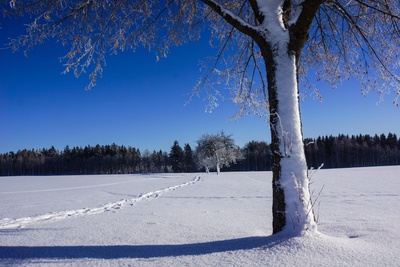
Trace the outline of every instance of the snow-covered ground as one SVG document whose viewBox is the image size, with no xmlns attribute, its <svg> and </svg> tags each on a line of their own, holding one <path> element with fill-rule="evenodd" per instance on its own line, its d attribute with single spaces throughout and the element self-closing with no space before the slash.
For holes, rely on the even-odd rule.
<svg viewBox="0 0 400 267">
<path fill-rule="evenodd" d="M 312 175 L 316 213 L 320 235 L 289 238 L 281 235 L 271 236 L 271 173 L 265 172 L 206 174 L 162 174 L 138 175 L 7 177 L 0 177 L 0 266 L 7 266 L 400 266 L 400 166 L 391 167 L 320 170 Z"/>
</svg>

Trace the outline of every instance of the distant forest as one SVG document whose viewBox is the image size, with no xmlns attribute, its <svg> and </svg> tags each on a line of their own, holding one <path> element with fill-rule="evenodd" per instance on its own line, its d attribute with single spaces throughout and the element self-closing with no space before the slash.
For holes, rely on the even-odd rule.
<svg viewBox="0 0 400 267">
<path fill-rule="evenodd" d="M 160 150 L 151 152 L 147 150 L 142 152 L 133 147 L 120 146 L 115 144 L 78 147 L 71 148 L 67 145 L 62 152 L 54 148 L 35 150 L 22 150 L 0 154 L 0 176 L 39 175 L 72 175 L 95 174 L 124 174 L 170 172 L 198 172 L 202 170 L 197 167 L 196 152 L 186 143 L 182 148 L 176 140 L 168 153 Z M 326 136 L 313 139 L 308 138 L 304 140 L 307 161 L 309 168 L 317 168 L 323 164 L 323 168 L 339 168 L 396 165 L 400 165 L 400 139 L 394 134 L 390 133 L 386 135 L 352 135 Z M 269 144 L 265 142 L 251 141 L 241 148 L 244 158 L 228 168 L 223 168 L 222 171 L 271 171 L 271 152 Z"/>
</svg>

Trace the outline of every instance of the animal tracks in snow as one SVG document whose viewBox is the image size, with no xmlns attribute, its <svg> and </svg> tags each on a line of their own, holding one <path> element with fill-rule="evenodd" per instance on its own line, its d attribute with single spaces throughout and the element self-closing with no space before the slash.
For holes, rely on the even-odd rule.
<svg viewBox="0 0 400 267">
<path fill-rule="evenodd" d="M 93 215 L 106 212 L 119 210 L 126 206 L 133 206 L 135 203 L 143 201 L 150 200 L 157 198 L 162 194 L 171 191 L 173 191 L 186 186 L 191 185 L 201 180 L 201 176 L 197 176 L 192 180 L 178 185 L 165 188 L 158 190 L 145 193 L 139 195 L 139 196 L 129 199 L 123 199 L 119 201 L 115 202 L 108 203 L 104 205 L 98 207 L 92 208 L 84 208 L 76 210 L 70 210 L 57 212 L 53 212 L 46 214 L 29 217 L 14 219 L 7 218 L 0 220 L 0 230 L 25 228 L 28 225 L 41 222 L 49 221 L 53 221 L 76 217 L 80 216 Z"/>
</svg>

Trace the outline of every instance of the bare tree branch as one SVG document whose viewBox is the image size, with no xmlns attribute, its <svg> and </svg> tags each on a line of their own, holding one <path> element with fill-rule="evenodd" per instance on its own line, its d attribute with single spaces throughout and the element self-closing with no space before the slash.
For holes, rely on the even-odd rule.
<svg viewBox="0 0 400 267">
<path fill-rule="evenodd" d="M 230 24 L 241 32 L 247 35 L 257 38 L 259 35 L 259 33 L 256 28 L 232 13 L 231 11 L 224 9 L 222 5 L 219 4 L 212 0 L 200 0 L 203 2 L 207 5 Z"/>
<path fill-rule="evenodd" d="M 259 24 L 262 24 L 264 22 L 265 16 L 260 12 L 257 0 L 249 0 L 249 2 L 254 14 L 256 22 Z"/>
</svg>

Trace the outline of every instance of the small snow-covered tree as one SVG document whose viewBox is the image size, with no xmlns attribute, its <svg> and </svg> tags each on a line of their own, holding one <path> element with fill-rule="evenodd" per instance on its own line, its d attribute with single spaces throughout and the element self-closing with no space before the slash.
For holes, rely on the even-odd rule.
<svg viewBox="0 0 400 267">
<path fill-rule="evenodd" d="M 218 175 L 220 174 L 220 169 L 225 166 L 229 167 L 231 163 L 236 163 L 236 161 L 243 158 L 241 151 L 235 144 L 233 139 L 231 135 L 226 135 L 223 131 L 217 134 L 205 134 L 197 140 L 196 154 L 200 165 L 206 169 L 206 172 L 209 172 L 209 169 L 215 167 Z"/>
<path fill-rule="evenodd" d="M 73 1 L 57 0 L 0 0 L 4 16 L 29 14 L 33 21 L 27 25 L 27 33 L 10 41 L 10 47 L 15 50 L 22 48 L 26 51 L 50 38 L 55 38 L 65 45 L 69 44 L 70 50 L 65 56 L 65 72 L 72 71 L 78 76 L 94 66 L 90 73 L 91 82 L 88 87 L 94 86 L 102 71 L 107 53 L 116 53 L 129 49 L 136 50 L 140 45 L 154 51 L 157 57 L 166 57 L 172 45 L 181 45 L 187 41 L 199 39 L 204 28 L 210 27 L 212 46 L 220 47 L 217 54 L 205 67 L 204 75 L 195 88 L 205 84 L 206 91 L 213 92 L 218 85 L 225 85 L 230 89 L 233 101 L 241 105 L 238 115 L 253 112 L 268 116 L 270 121 L 273 178 L 273 233 L 286 230 L 298 235 L 307 230 L 317 230 L 312 208 L 303 141 L 299 99 L 299 81 L 304 80 L 307 70 L 316 70 L 317 77 L 334 85 L 353 76 L 359 78 L 363 87 L 362 93 L 377 91 L 382 95 L 393 89 L 397 96 L 394 100 L 396 106 L 400 92 L 399 87 L 400 79 L 396 72 L 400 56 L 400 6 L 398 0 L 187 0 L 143 0 L 139 1 L 113 0 L 77 0 Z M 217 104 L 215 94 L 210 94 L 211 107 Z"/>
</svg>

